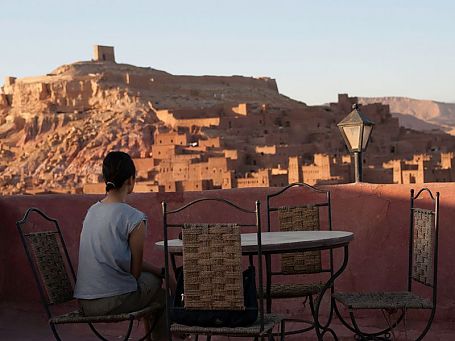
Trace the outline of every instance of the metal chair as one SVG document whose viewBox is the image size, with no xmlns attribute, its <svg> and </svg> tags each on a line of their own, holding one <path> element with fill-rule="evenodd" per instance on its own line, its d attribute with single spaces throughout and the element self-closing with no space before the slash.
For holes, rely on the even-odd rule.
<svg viewBox="0 0 455 341">
<path fill-rule="evenodd" d="M 414 197 L 414 189 L 411 190 L 410 207 L 410 226 L 407 291 L 397 292 L 343 293 L 339 292 L 333 295 L 336 301 L 348 308 L 352 325 L 348 324 L 342 317 L 337 308 L 337 314 L 345 326 L 355 333 L 357 338 L 363 340 L 385 340 L 390 339 L 394 329 L 405 317 L 407 310 L 412 309 L 422 309 L 430 311 L 430 316 L 425 327 L 416 340 L 422 340 L 430 328 L 436 311 L 437 285 L 439 214 L 439 192 L 434 196 L 429 189 L 423 188 Z M 355 318 L 354 310 L 372 309 L 381 310 L 385 318 L 389 312 L 400 311 L 399 317 L 392 321 L 387 317 L 388 327 L 377 332 L 369 333 L 361 330 Z M 432 209 L 419 208 L 415 206 L 416 200 L 425 192 L 429 194 Z M 412 290 L 417 284 L 423 288 L 429 288 L 431 292 L 431 297 L 424 297 Z"/>
<path fill-rule="evenodd" d="M 64 324 L 87 323 L 95 335 L 102 340 L 108 340 L 95 328 L 94 323 L 113 323 L 129 321 L 124 340 L 128 340 L 131 333 L 134 320 L 138 320 L 145 317 L 149 318 L 162 312 L 164 308 L 155 303 L 141 310 L 123 314 L 96 316 L 86 316 L 79 310 L 72 311 L 62 315 L 54 316 L 52 307 L 75 300 L 73 296 L 74 283 L 77 279 L 57 220 L 49 217 L 38 208 L 29 208 L 22 219 L 16 222 L 17 227 L 40 294 L 42 303 L 47 315 L 49 324 L 56 340 L 61 340 L 55 325 Z M 33 224 L 37 231 L 30 232 L 26 227 L 33 218 L 39 218 L 39 222 Z M 153 325 L 139 341 L 149 338 L 154 325 Z M 39 228 L 45 224 L 51 224 L 51 228 L 45 231 Z"/>
<path fill-rule="evenodd" d="M 283 321 L 305 322 L 311 326 L 302 329 L 286 331 L 286 334 L 294 334 L 306 332 L 314 328 L 319 337 L 319 332 L 316 326 L 314 299 L 313 295 L 318 295 L 325 285 L 319 282 L 307 283 L 279 283 L 273 282 L 273 276 L 290 276 L 329 273 L 333 276 L 333 259 L 332 250 L 329 250 L 329 267 L 322 267 L 321 251 L 314 251 L 286 254 L 281 255 L 281 269 L 273 272 L 271 265 L 272 261 L 270 254 L 266 258 L 267 277 L 266 282 L 267 312 L 272 312 L 272 300 L 277 299 L 286 299 L 305 298 L 309 303 L 313 321 L 294 318 L 287 318 Z M 272 214 L 277 215 L 278 224 L 281 231 L 309 231 L 320 230 L 320 208 L 325 207 L 328 230 L 332 231 L 330 191 L 318 189 L 305 183 L 292 183 L 277 192 L 267 195 L 267 231 L 272 231 Z M 283 201 L 291 188 L 301 188 L 306 194 L 311 196 L 311 200 L 303 199 L 298 203 L 293 199 L 292 206 L 280 204 L 279 200 Z M 331 308 L 326 326 L 330 324 L 334 312 Z"/>
<path fill-rule="evenodd" d="M 168 210 L 166 202 L 162 202 L 165 262 L 165 272 L 167 296 L 167 320 L 169 340 L 172 340 L 172 333 L 187 334 L 194 334 L 197 340 L 199 335 L 205 335 L 209 341 L 212 335 L 219 335 L 239 337 L 252 337 L 256 340 L 265 337 L 272 337 L 272 329 L 282 321 L 279 316 L 264 313 L 263 294 L 263 276 L 260 207 L 258 200 L 254 210 L 243 208 L 227 200 L 218 198 L 200 198 L 174 210 Z M 243 304 L 243 289 L 241 279 L 242 252 L 240 242 L 240 229 L 250 227 L 257 235 L 257 270 L 259 305 L 257 320 L 251 325 L 239 327 L 204 327 L 192 325 L 180 324 L 171 321 L 171 294 L 169 284 L 171 261 L 175 271 L 175 260 L 169 250 L 169 229 L 174 228 L 180 229 L 183 247 L 182 252 L 183 260 L 185 291 L 185 309 L 211 311 L 223 309 L 228 310 L 248 309 Z M 193 223 L 203 221 L 202 214 L 215 210 L 221 210 L 225 213 L 229 209 L 234 222 L 216 223 Z M 201 204 L 207 204 L 206 210 L 201 211 Z M 253 257 L 250 253 L 249 262 L 253 265 Z M 170 219 L 180 222 L 169 223 Z M 282 329 L 282 341 L 284 336 Z"/>
</svg>

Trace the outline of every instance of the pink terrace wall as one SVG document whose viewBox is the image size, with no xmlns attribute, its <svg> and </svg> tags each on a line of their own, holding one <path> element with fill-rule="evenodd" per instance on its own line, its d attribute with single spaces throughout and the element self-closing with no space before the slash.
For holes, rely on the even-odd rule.
<svg viewBox="0 0 455 341">
<path fill-rule="evenodd" d="M 337 290 L 404 290 L 406 285 L 408 229 L 409 225 L 409 191 L 412 186 L 402 185 L 347 184 L 327 186 L 332 195 L 332 215 L 334 229 L 353 231 L 356 239 L 350 244 L 350 257 L 348 267 L 337 283 Z M 102 197 L 95 195 L 45 195 L 41 196 L 22 196 L 0 197 L 0 226 L 1 230 L 0 249 L 0 301 L 27 301 L 31 304 L 39 304 L 38 294 L 14 223 L 20 219 L 28 207 L 34 206 L 40 208 L 60 221 L 73 263 L 77 264 L 79 236 L 84 215 L 89 206 Z M 266 194 L 277 190 L 268 188 L 249 189 L 216 190 L 203 192 L 134 194 L 129 199 L 129 203 L 146 212 L 150 220 L 145 256 L 148 260 L 162 264 L 162 253 L 154 248 L 155 241 L 162 239 L 161 200 L 168 201 L 171 209 L 202 196 L 213 197 L 223 197 L 254 209 L 254 201 L 258 199 L 264 202 Z M 438 310 L 436 318 L 440 320 L 453 320 L 455 316 L 455 274 L 453 263 L 455 256 L 454 238 L 455 228 L 455 184 L 445 183 L 443 184 L 426 184 L 430 189 L 441 193 L 440 227 L 440 254 Z M 209 210 L 201 210 L 200 213 L 213 218 L 218 215 L 224 222 L 232 217 L 228 211 L 214 207 Z M 295 191 L 291 195 L 294 200 L 303 197 Z"/>
</svg>

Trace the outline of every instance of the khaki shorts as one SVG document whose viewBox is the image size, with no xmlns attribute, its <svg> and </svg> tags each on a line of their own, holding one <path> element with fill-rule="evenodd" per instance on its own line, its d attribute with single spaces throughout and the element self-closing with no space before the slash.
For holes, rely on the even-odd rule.
<svg viewBox="0 0 455 341">
<path fill-rule="evenodd" d="M 138 289 L 137 291 L 115 296 L 96 299 L 80 299 L 79 302 L 84 314 L 87 316 L 108 315 L 126 313 L 142 309 L 153 303 L 161 303 L 164 307 L 165 303 L 165 292 L 161 287 L 161 278 L 151 273 L 142 272 L 138 280 Z"/>
</svg>

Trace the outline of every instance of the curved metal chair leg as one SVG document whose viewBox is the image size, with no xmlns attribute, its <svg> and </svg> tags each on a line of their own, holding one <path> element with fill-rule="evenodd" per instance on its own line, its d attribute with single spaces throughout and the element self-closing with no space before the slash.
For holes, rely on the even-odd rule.
<svg viewBox="0 0 455 341">
<path fill-rule="evenodd" d="M 49 324 L 54 336 L 57 341 L 61 341 L 61 339 L 56 329 L 56 327 L 54 323 L 50 322 L 49 323 Z"/>
<path fill-rule="evenodd" d="M 124 341 L 128 341 L 130 334 L 131 334 L 134 321 L 134 319 L 130 319 L 130 320 L 128 328 L 127 333 L 124 338 Z"/>
<path fill-rule="evenodd" d="M 109 340 L 103 337 L 96 329 L 92 323 L 88 323 L 90 328 L 95 335 L 100 339 L 104 341 L 109 341 Z"/>
<path fill-rule="evenodd" d="M 326 324 L 323 325 L 324 330 L 325 329 L 329 327 L 332 321 L 334 314 L 334 307 L 333 309 L 334 303 L 334 299 L 332 297 L 333 291 L 333 287 L 332 285 L 330 296 L 330 305 L 329 316 L 327 321 Z"/>
<path fill-rule="evenodd" d="M 370 337 L 377 337 L 381 335 L 389 334 L 391 330 L 397 326 L 403 319 L 405 314 L 404 310 L 395 322 L 390 326 L 384 329 L 374 333 L 364 333 L 360 331 L 360 329 L 356 323 L 358 329 L 357 331 L 355 327 L 351 326 L 341 314 L 336 303 L 336 301 L 334 301 L 334 307 L 335 313 L 337 317 L 347 329 L 356 334 L 357 334 L 359 330 L 361 334 L 366 336 L 367 335 Z M 351 320 L 352 322 L 352 318 L 351 316 Z"/>
<path fill-rule="evenodd" d="M 310 295 L 309 298 L 309 302 L 311 314 L 313 318 L 313 327 L 315 330 L 316 334 L 318 337 L 319 340 L 320 332 L 317 325 L 315 321 L 316 321 L 316 310 L 314 304 L 313 295 Z"/>
<path fill-rule="evenodd" d="M 335 300 L 333 308 L 334 306 L 335 313 L 337 317 L 345 327 L 354 333 L 357 333 L 357 330 L 347 322 L 345 318 L 342 316 L 337 304 Z M 377 336 L 382 334 L 386 334 L 388 333 L 394 328 L 403 320 L 404 314 L 403 312 L 400 316 L 391 326 L 381 330 L 375 333 L 366 334 L 366 335 L 373 336 Z M 352 316 L 351 319 L 352 321 Z"/>
<path fill-rule="evenodd" d="M 138 339 L 138 341 L 143 341 L 150 337 L 152 333 L 158 322 L 159 318 L 158 316 L 154 316 L 154 320 L 152 324 L 151 324 L 149 329 L 146 333 L 142 338 Z"/>
<path fill-rule="evenodd" d="M 330 310 L 328 319 L 326 323 L 324 324 L 320 324 L 320 327 L 322 327 L 322 329 L 327 329 L 331 323 L 334 315 L 334 301 L 331 297 L 330 299 Z M 313 317 L 314 320 L 315 318 L 316 311 L 315 310 L 313 296 L 309 296 L 309 300 L 311 313 Z"/>
<path fill-rule="evenodd" d="M 328 329 L 333 319 L 334 315 L 334 307 L 335 301 L 332 297 L 333 285 L 331 289 L 330 300 L 330 304 L 329 315 L 327 320 L 325 324 L 322 324 L 319 322 L 320 327 L 325 330 L 326 329 Z M 310 298 L 310 307 L 313 318 L 314 319 L 315 314 L 316 314 L 314 305 L 313 296 L 309 296 Z"/>
<path fill-rule="evenodd" d="M 394 327 L 390 327 L 385 330 L 379 332 L 373 333 L 366 333 L 361 331 L 358 325 L 354 315 L 353 311 L 350 311 L 350 316 L 353 327 L 357 338 L 361 340 L 391 340 L 391 335 L 389 331 Z"/>
<path fill-rule="evenodd" d="M 315 309 L 313 297 L 311 294 L 309 297 L 308 295 L 309 299 L 310 311 L 313 318 L 314 320 L 316 312 Z"/>
<path fill-rule="evenodd" d="M 419 336 L 416 340 L 417 341 L 419 341 L 423 339 L 429 330 L 433 321 L 435 313 L 435 308 L 433 308 L 431 312 L 431 314 L 426 326 L 422 333 Z"/>
<path fill-rule="evenodd" d="M 100 334 L 92 323 L 88 323 L 93 333 L 100 339 L 104 341 L 109 341 L 109 340 Z M 134 323 L 134 319 L 130 319 L 129 322 L 127 332 L 125 335 L 123 340 L 126 341 L 128 340 L 132 331 L 133 323 Z"/>
<path fill-rule="evenodd" d="M 335 313 L 337 317 L 347 329 L 348 329 L 352 332 L 355 333 L 356 331 L 344 318 L 341 314 L 335 300 L 334 310 L 335 308 Z"/>
<path fill-rule="evenodd" d="M 307 296 L 305 296 L 304 307 L 305 309 L 307 299 L 309 300 L 311 313 L 313 320 L 311 321 L 298 318 L 286 318 L 282 319 L 281 325 L 281 329 L 285 330 L 285 321 L 294 322 L 308 324 L 309 326 L 310 327 L 295 329 L 296 330 L 291 330 L 287 332 L 284 332 L 284 335 L 291 335 L 304 333 L 309 331 L 315 328 L 314 317 L 315 313 L 314 312 L 314 303 L 313 299 L 311 295 Z M 281 338 L 281 331 L 279 332 L 273 332 L 272 330 L 272 334 L 274 337 L 276 336 Z"/>
</svg>

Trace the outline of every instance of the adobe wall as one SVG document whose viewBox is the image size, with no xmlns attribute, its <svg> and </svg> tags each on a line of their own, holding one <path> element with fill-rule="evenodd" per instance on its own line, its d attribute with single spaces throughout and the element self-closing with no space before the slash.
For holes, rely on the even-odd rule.
<svg viewBox="0 0 455 341">
<path fill-rule="evenodd" d="M 265 154 L 276 154 L 277 147 L 275 146 L 277 145 L 273 145 L 269 146 L 256 146 L 255 148 L 255 152 L 259 154 L 262 153 L 262 155 Z"/>
<path fill-rule="evenodd" d="M 245 188 L 266 187 L 270 187 L 271 170 L 265 169 L 261 169 L 256 172 L 252 173 L 246 174 L 247 176 L 246 177 L 238 178 L 236 179 L 238 188 Z"/>
<path fill-rule="evenodd" d="M 270 176 L 269 185 L 271 187 L 283 187 L 287 185 L 288 183 L 288 175 L 286 174 L 278 174 Z"/>
<path fill-rule="evenodd" d="M 222 117 L 219 123 L 220 129 L 224 130 L 229 129 L 238 129 L 239 131 L 252 130 L 250 129 L 258 130 L 265 126 L 265 122 L 264 115 L 260 114 L 250 116 L 230 116 Z"/>
<path fill-rule="evenodd" d="M 171 112 L 168 110 L 162 109 L 164 110 L 156 110 L 156 112 L 155 112 L 159 120 L 163 122 L 164 124 L 175 127 L 176 121 L 176 120 Z"/>
<path fill-rule="evenodd" d="M 182 89 L 188 88 L 192 89 L 197 86 L 201 91 L 205 90 L 209 90 L 211 91 L 218 86 L 224 87 L 229 86 L 235 88 L 257 88 L 270 89 L 275 92 L 278 92 L 276 82 L 274 79 L 257 78 L 238 76 L 231 76 L 227 77 L 223 76 L 179 76 L 167 79 L 166 85 L 170 86 L 175 85 Z"/>
<path fill-rule="evenodd" d="M 148 171 L 153 169 L 154 165 L 154 159 L 152 158 L 134 158 L 133 161 L 135 165 L 137 171 Z"/>
<path fill-rule="evenodd" d="M 180 119 L 176 119 L 172 111 L 163 109 L 164 110 L 156 110 L 156 114 L 159 120 L 164 122 L 165 124 L 174 128 L 178 127 L 183 128 L 181 127 L 191 128 L 194 126 L 201 127 L 220 126 L 220 117 L 204 118 L 200 118 Z"/>
<path fill-rule="evenodd" d="M 222 115 L 224 110 L 224 105 L 216 105 L 208 107 L 195 109 L 189 108 L 178 108 L 172 109 L 173 116 L 177 119 L 191 119 L 210 118 L 214 118 L 218 117 Z"/>
<path fill-rule="evenodd" d="M 209 118 L 195 119 L 197 118 L 189 119 L 176 119 L 176 123 L 175 126 L 182 127 L 192 128 L 193 126 L 198 127 L 204 127 L 219 126 L 220 124 L 220 119 L 219 117 L 215 117 L 213 118 Z"/>
<path fill-rule="evenodd" d="M 158 185 L 149 183 L 150 182 L 136 182 L 135 187 L 135 192 L 138 193 L 158 192 L 161 191 L 160 187 L 163 187 Z"/>
<path fill-rule="evenodd" d="M 180 134 L 176 132 L 170 132 L 168 133 L 156 133 L 154 136 L 155 145 L 186 145 L 187 143 L 187 134 Z"/>
<path fill-rule="evenodd" d="M 215 137 L 214 137 L 203 140 L 200 139 L 198 143 L 199 145 L 199 147 L 203 147 L 207 148 L 208 147 L 217 148 L 221 147 L 221 143 L 220 138 L 219 136 Z"/>
<path fill-rule="evenodd" d="M 51 102 L 54 111 L 61 112 L 65 112 L 82 111 L 90 107 L 92 99 L 94 101 L 95 90 L 97 87 L 95 80 L 61 80 L 45 83 L 40 81 L 30 82 L 24 79 L 15 82 L 12 93 L 12 99 L 11 106 L 19 111 L 23 110 L 25 111 L 29 110 L 31 103 L 45 113 Z"/>
<path fill-rule="evenodd" d="M 294 156 L 296 157 L 291 157 L 289 158 L 288 167 L 288 183 L 302 182 L 303 180 L 302 165 L 302 158 L 300 157 Z"/>
<path fill-rule="evenodd" d="M 249 104 L 247 103 L 241 103 L 237 106 L 232 107 L 232 112 L 236 114 L 245 116 L 248 115 L 249 108 Z"/>
<path fill-rule="evenodd" d="M 90 183 L 84 184 L 83 189 L 83 193 L 87 194 L 91 194 L 104 193 L 106 190 L 106 186 L 104 182 L 100 183 Z"/>
<path fill-rule="evenodd" d="M 229 158 L 233 160 L 237 160 L 238 159 L 239 151 L 235 149 L 224 149 L 223 152 L 226 158 Z"/>
<path fill-rule="evenodd" d="M 375 168 L 364 168 L 363 171 L 363 179 L 366 181 L 374 183 L 393 183 L 394 174 L 393 169 Z M 339 171 L 334 173 L 339 174 Z"/>
<path fill-rule="evenodd" d="M 4 86 L 10 86 L 14 85 L 15 82 L 17 78 L 16 77 L 8 76 L 4 78 Z"/>
<path fill-rule="evenodd" d="M 0 109 L 7 108 L 9 106 L 9 102 L 7 98 L 7 95 L 0 92 Z"/>
<path fill-rule="evenodd" d="M 152 155 L 153 159 L 167 159 L 171 158 L 176 155 L 175 154 L 176 146 L 174 145 L 152 145 Z"/>
<path fill-rule="evenodd" d="M 12 106 L 19 109 L 23 107 L 27 107 L 30 101 L 39 103 L 38 102 L 46 99 L 50 97 L 50 89 L 49 84 L 41 83 L 24 83 L 19 81 L 15 83 L 14 88 Z M 41 103 L 42 107 L 45 104 Z"/>
<path fill-rule="evenodd" d="M 336 283 L 336 290 L 345 291 L 352 290 L 361 291 L 402 290 L 406 289 L 407 267 L 407 246 L 409 222 L 409 190 L 417 186 L 403 185 L 348 184 L 327 186 L 332 195 L 332 218 L 334 230 L 354 231 L 354 240 L 349 247 L 350 255 L 348 267 Z M 38 294 L 15 224 L 22 216 L 27 208 L 34 206 L 42 209 L 60 221 L 72 261 L 77 266 L 79 236 L 84 215 L 89 207 L 103 196 L 95 195 L 42 195 L 38 196 L 0 196 L 0 210 L 2 217 L 0 224 L 2 235 L 0 241 L 0 301 L 27 302 L 40 310 Z M 161 201 L 167 201 L 171 210 L 199 197 L 223 197 L 253 209 L 255 200 L 261 200 L 265 208 L 265 194 L 275 192 L 277 188 L 253 188 L 249 189 L 216 190 L 201 192 L 132 194 L 127 202 L 145 212 L 149 218 L 149 231 L 145 248 L 145 258 L 161 266 L 163 259 L 162 251 L 155 248 L 154 243 L 162 238 Z M 451 183 L 426 184 L 432 191 L 441 191 L 438 307 L 435 319 L 448 321 L 455 319 L 455 273 L 452 268 L 455 255 L 453 244 L 455 230 L 455 184 Z M 229 210 L 213 206 L 208 210 L 202 206 L 197 211 L 198 220 L 207 217 L 207 222 L 215 222 L 217 217 L 224 222 L 234 222 L 236 216 Z M 278 309 L 301 309 L 301 302 L 285 301 Z M 307 195 L 299 196 L 295 190 L 290 196 L 292 202 L 308 199 Z"/>
</svg>

